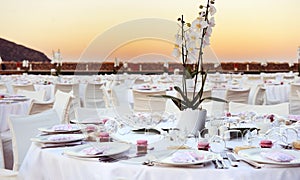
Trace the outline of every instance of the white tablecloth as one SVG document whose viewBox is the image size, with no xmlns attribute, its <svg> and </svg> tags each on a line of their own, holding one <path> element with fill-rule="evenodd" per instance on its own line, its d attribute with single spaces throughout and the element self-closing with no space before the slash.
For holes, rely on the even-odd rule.
<svg viewBox="0 0 300 180">
<path fill-rule="evenodd" d="M 4 104 L 0 104 L 0 124 L 1 124 L 0 128 L 0 132 L 3 132 L 9 130 L 8 124 L 7 121 L 8 116 L 13 114 L 18 115 L 23 115 L 27 114 L 29 109 L 30 103 L 32 101 L 28 100 L 26 101 L 22 101 L 14 103 Z"/>
<path fill-rule="evenodd" d="M 26 179 L 30 180 L 35 179 L 61 180 L 66 179 L 86 180 L 99 179 L 128 179 L 132 180 L 137 179 L 149 180 L 160 179 L 168 179 L 172 180 L 177 179 L 183 179 L 187 180 L 191 179 L 235 179 L 239 180 L 241 179 L 245 180 L 262 179 L 299 179 L 299 175 L 300 167 L 290 168 L 268 168 L 256 169 L 242 162 L 239 163 L 239 167 L 231 167 L 228 169 L 215 169 L 212 163 L 207 163 L 203 168 L 181 168 L 171 167 L 153 166 L 151 167 L 125 161 L 121 161 L 114 163 L 101 163 L 96 159 L 91 160 L 89 159 L 79 159 L 66 156 L 61 154 L 66 150 L 71 147 L 51 149 L 42 149 L 33 144 L 32 144 L 19 172 L 21 179 Z"/>
</svg>

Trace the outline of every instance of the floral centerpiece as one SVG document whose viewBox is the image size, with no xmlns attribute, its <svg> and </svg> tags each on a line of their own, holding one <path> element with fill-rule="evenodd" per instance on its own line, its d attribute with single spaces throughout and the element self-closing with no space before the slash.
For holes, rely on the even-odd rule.
<svg viewBox="0 0 300 180">
<path fill-rule="evenodd" d="M 185 22 L 183 15 L 178 19 L 179 24 L 180 28 L 178 34 L 176 34 L 176 38 L 175 47 L 172 53 L 173 56 L 180 59 L 183 66 L 183 70 L 182 87 L 175 86 L 174 88 L 180 95 L 180 97 L 176 97 L 168 95 L 163 95 L 162 97 L 171 99 L 180 110 L 192 109 L 193 110 L 201 108 L 200 105 L 204 100 L 208 99 L 218 101 L 227 102 L 221 99 L 213 97 L 206 97 L 202 98 L 204 90 L 206 80 L 207 76 L 207 70 L 204 69 L 203 62 L 203 50 L 206 46 L 210 45 L 210 38 L 212 33 L 212 29 L 215 25 L 215 21 L 214 16 L 216 12 L 215 4 L 215 0 L 207 0 L 207 4 L 199 6 L 200 11 L 198 17 L 191 23 Z M 188 92 L 187 81 L 191 79 L 194 81 L 192 97 L 188 97 Z M 200 89 L 201 90 L 197 89 L 199 83 L 201 83 Z M 197 81 L 201 78 L 200 82 Z"/>
</svg>

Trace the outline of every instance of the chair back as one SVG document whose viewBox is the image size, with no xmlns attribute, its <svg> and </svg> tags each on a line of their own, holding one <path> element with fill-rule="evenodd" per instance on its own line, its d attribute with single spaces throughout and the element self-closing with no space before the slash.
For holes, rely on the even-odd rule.
<svg viewBox="0 0 300 180">
<path fill-rule="evenodd" d="M 290 109 L 290 114 L 296 115 L 300 115 L 300 84 L 298 83 L 294 83 L 290 85 L 290 93 L 289 97 Z"/>
<path fill-rule="evenodd" d="M 167 91 L 163 90 L 153 91 L 149 92 L 145 91 L 141 91 L 133 89 L 133 97 L 134 101 L 133 110 L 137 112 L 164 112 L 166 107 L 166 99 L 162 98 L 155 97 L 151 97 L 151 96 L 156 95 L 165 95 Z"/>
<path fill-rule="evenodd" d="M 14 95 L 15 93 L 16 95 L 19 89 L 24 90 L 31 91 L 35 91 L 33 84 L 23 84 L 25 85 L 21 84 L 13 84 L 12 87 Z"/>
<path fill-rule="evenodd" d="M 257 105 L 262 105 L 266 103 L 265 100 L 266 102 L 266 90 L 262 85 L 258 85 L 256 91 L 254 95 L 254 104 Z"/>
<path fill-rule="evenodd" d="M 32 100 L 32 101 L 29 108 L 28 114 L 30 115 L 40 113 L 42 112 L 53 108 L 53 103 L 55 102 L 51 101 L 44 101 Z"/>
<path fill-rule="evenodd" d="M 20 89 L 18 89 L 17 92 L 17 94 L 23 95 L 32 99 L 40 101 L 44 101 L 46 93 L 46 91 L 45 90 L 35 91 L 31 91 Z"/>
<path fill-rule="evenodd" d="M 71 103 L 70 104 L 69 113 L 68 115 L 70 119 L 75 118 L 75 109 L 81 106 L 80 98 L 79 93 L 79 84 L 77 83 L 69 83 L 71 84 L 63 83 L 59 83 L 55 84 L 55 94 L 59 89 L 62 92 L 68 93 L 72 92 L 72 96 L 73 96 Z"/>
<path fill-rule="evenodd" d="M 51 110 L 41 113 L 33 115 L 27 115 L 23 116 L 11 115 L 8 119 L 12 137 L 13 154 L 14 160 L 13 170 L 16 171 L 18 170 L 29 148 L 31 143 L 30 139 L 34 137 L 39 133 L 38 128 L 43 127 L 51 126 L 59 123 L 59 118 L 55 110 L 51 109 Z"/>
<path fill-rule="evenodd" d="M 73 100 L 72 92 L 68 93 L 57 90 L 55 96 L 55 100 L 53 105 L 53 109 L 55 109 L 58 114 L 59 118 L 61 123 L 69 123 L 69 116 L 71 104 L 72 98 Z"/>
<path fill-rule="evenodd" d="M 88 83 L 85 89 L 83 104 L 83 107 L 90 108 L 104 108 L 106 105 L 104 99 L 104 92 L 103 88 L 104 84 L 96 84 Z"/>
<path fill-rule="evenodd" d="M 235 102 L 239 103 L 248 104 L 249 98 L 250 88 L 245 88 L 247 89 L 227 89 L 225 99 L 229 102 Z M 225 106 L 225 110 L 228 110 L 228 103 L 226 103 Z"/>
<path fill-rule="evenodd" d="M 282 116 L 287 116 L 289 113 L 289 103 L 283 103 L 272 105 L 255 105 L 239 103 L 234 102 L 230 102 L 229 105 L 229 112 L 236 114 L 236 113 L 247 112 L 255 112 L 260 115 L 271 114 L 276 114 Z"/>
<path fill-rule="evenodd" d="M 0 84 L 0 93 L 2 93 L 6 94 L 8 92 L 7 89 L 6 85 L 1 83 Z"/>
</svg>

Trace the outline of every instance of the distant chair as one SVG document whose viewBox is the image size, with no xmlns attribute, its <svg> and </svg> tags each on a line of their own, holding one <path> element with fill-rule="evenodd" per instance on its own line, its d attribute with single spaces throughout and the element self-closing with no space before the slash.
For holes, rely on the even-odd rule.
<svg viewBox="0 0 300 180">
<path fill-rule="evenodd" d="M 300 84 L 298 83 L 293 83 L 295 84 L 291 84 L 290 87 L 289 104 L 290 102 L 290 114 L 296 115 L 300 115 Z"/>
<path fill-rule="evenodd" d="M 166 91 L 165 90 L 153 91 L 149 92 L 145 91 L 141 91 L 133 89 L 133 100 L 134 98 L 133 110 L 137 112 L 164 112 L 166 108 L 166 99 L 162 98 L 155 97 L 151 97 L 151 96 L 156 95 L 165 95 L 166 93 Z"/>
<path fill-rule="evenodd" d="M 271 114 L 276 114 L 282 116 L 287 116 L 289 113 L 289 103 L 283 103 L 272 105 L 260 105 L 244 104 L 240 103 L 230 102 L 229 105 L 229 112 L 236 114 L 236 113 L 247 112 L 255 112 L 260 115 Z"/>
<path fill-rule="evenodd" d="M 7 89 L 6 85 L 1 83 L 0 84 L 0 93 L 6 94 L 8 92 Z"/>
<path fill-rule="evenodd" d="M 17 94 L 26 96 L 26 97 L 36 100 L 40 101 L 44 101 L 46 92 L 45 90 L 35 91 L 31 91 L 20 89 L 18 89 L 17 92 Z"/>
<path fill-rule="evenodd" d="M 266 90 L 262 85 L 258 85 L 256 91 L 254 95 L 254 104 L 257 105 L 262 105 L 266 103 L 265 100 L 266 102 Z"/>
<path fill-rule="evenodd" d="M 239 103 L 248 104 L 249 98 L 250 88 L 246 88 L 244 89 L 227 89 L 225 99 L 229 102 L 234 102 Z M 225 110 L 229 111 L 228 110 L 228 103 L 226 103 L 225 106 Z"/>
<path fill-rule="evenodd" d="M 53 108 L 54 101 L 43 101 L 33 100 L 30 105 L 29 109 L 28 114 L 31 115 L 43 112 L 44 111 L 48 110 Z"/>
<path fill-rule="evenodd" d="M 23 84 L 25 85 L 21 84 L 13 84 L 12 86 L 14 94 L 17 94 L 18 90 L 24 90 L 31 91 L 35 91 L 33 84 Z"/>
<path fill-rule="evenodd" d="M 58 83 L 56 84 L 55 85 L 55 94 L 57 90 L 60 90 L 61 92 L 72 93 L 72 100 L 70 105 L 69 114 L 69 118 L 71 119 L 75 118 L 75 109 L 82 106 L 80 104 L 79 89 L 79 84 L 77 83 L 72 84 L 62 83 Z"/>
<path fill-rule="evenodd" d="M 105 94 L 104 96 L 105 90 L 102 88 L 104 88 L 104 84 L 96 84 L 88 83 L 85 90 L 83 101 L 83 107 L 88 108 L 102 108 L 106 107 L 106 104 L 104 98 Z"/>
</svg>

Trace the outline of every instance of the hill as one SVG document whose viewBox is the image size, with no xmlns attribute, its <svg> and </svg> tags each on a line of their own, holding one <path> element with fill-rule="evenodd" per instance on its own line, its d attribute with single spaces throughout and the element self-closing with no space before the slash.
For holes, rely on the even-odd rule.
<svg viewBox="0 0 300 180">
<path fill-rule="evenodd" d="M 27 47 L 15 43 L 4 39 L 2 38 L 0 38 L 0 57 L 1 57 L 3 61 L 19 61 L 28 60 L 31 62 L 48 62 L 51 60 L 43 53 Z"/>
</svg>

